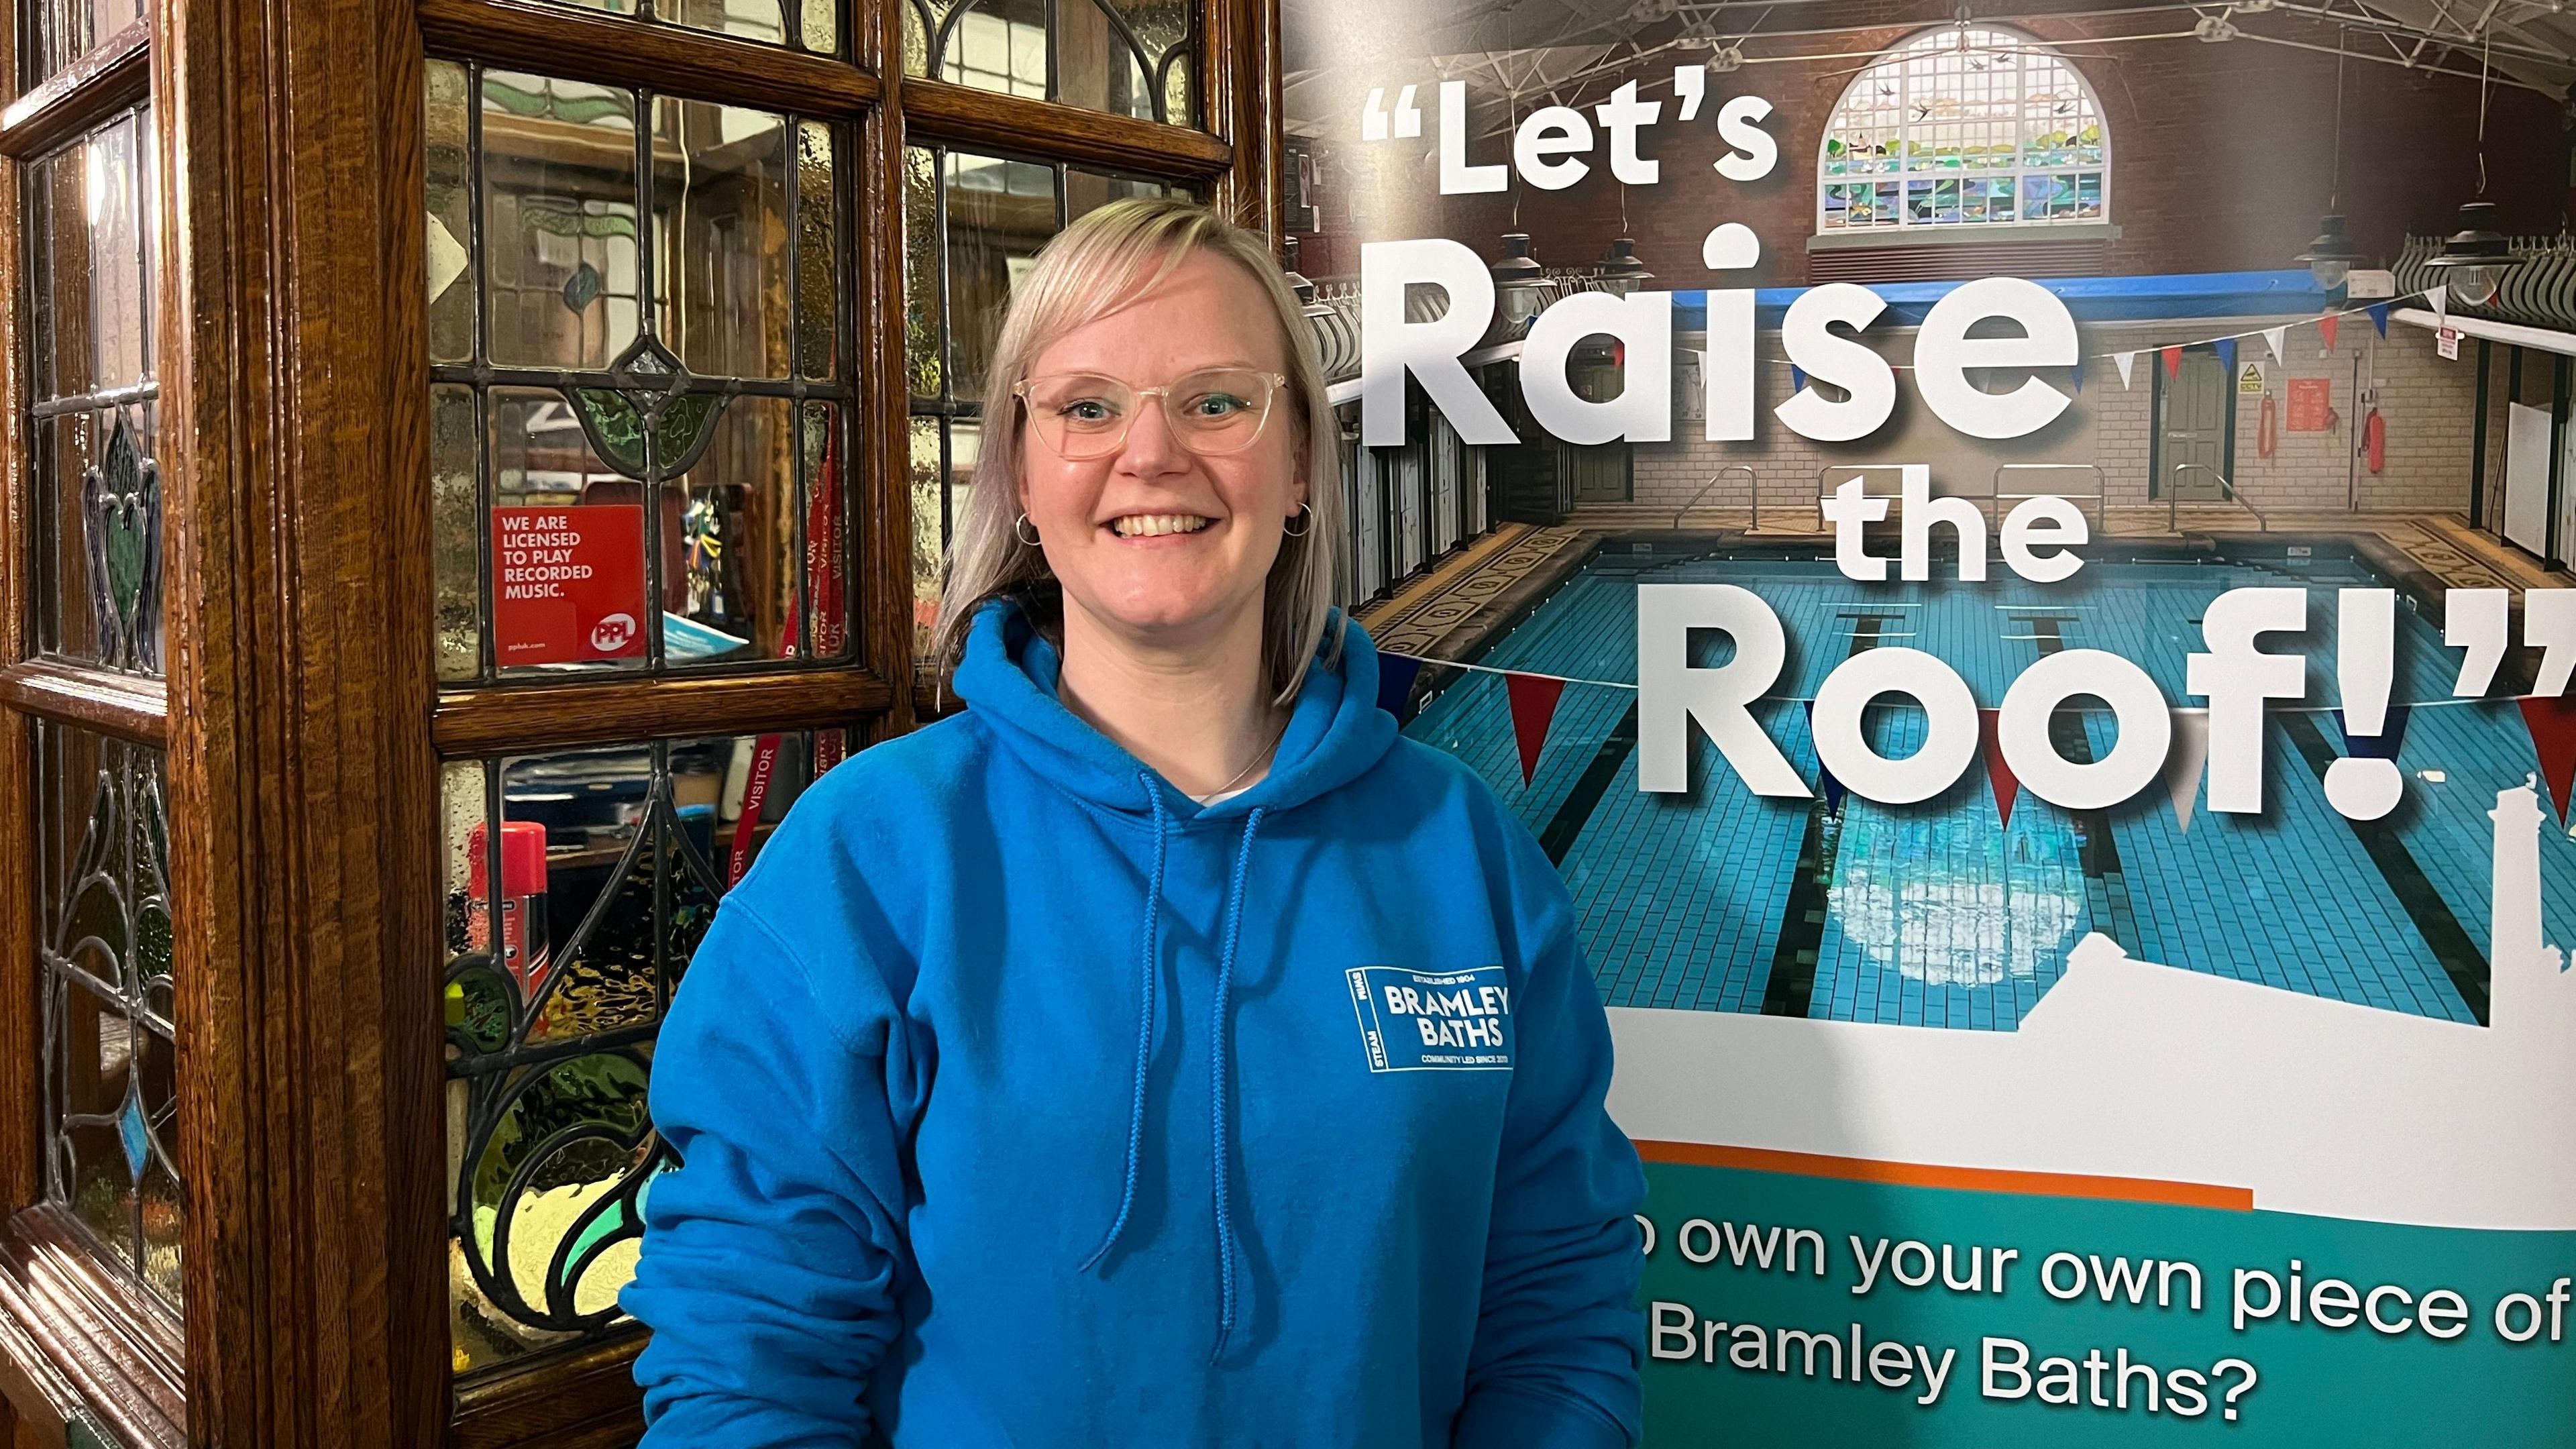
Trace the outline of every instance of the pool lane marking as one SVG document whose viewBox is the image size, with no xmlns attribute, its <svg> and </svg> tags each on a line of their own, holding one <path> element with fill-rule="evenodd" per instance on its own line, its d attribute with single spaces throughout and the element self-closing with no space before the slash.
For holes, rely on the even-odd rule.
<svg viewBox="0 0 2576 1449">
<path fill-rule="evenodd" d="M 2382 821 L 2345 820 L 2351 832 L 2479 1025 L 2490 1025 L 2491 964 L 2428 877 L 2399 832 Z M 2321 784 L 2337 753 L 2311 719 L 2285 717 L 2280 723 L 2289 742 Z"/>
<path fill-rule="evenodd" d="M 2156 1179 L 1910 1163 L 1779 1150 L 1639 1139 L 1633 1144 L 1647 1162 L 1727 1168 L 1856 1182 L 2107 1201 L 2139 1202 L 2249 1212 L 2255 1207 L 2252 1189 Z"/>
<path fill-rule="evenodd" d="M 1830 903 L 1829 891 L 1838 857 L 1842 822 L 1828 810 L 1826 794 L 1820 788 L 1808 811 L 1764 987 L 1762 1015 L 1805 1017 L 1812 1014 L 1815 982 Z M 1847 659 L 1874 647 L 1885 624 L 1909 622 L 1901 615 L 1876 612 L 1872 605 L 1854 606 L 1871 612 L 1838 615 L 1852 624 Z"/>
<path fill-rule="evenodd" d="M 2080 869 L 2087 883 L 2088 907 L 2097 911 L 2096 923 L 2133 957 L 2143 957 L 2145 953 L 2108 809 L 2068 811 L 2078 834 Z M 2094 763 L 2090 740 L 2076 712 L 2061 708 L 2051 714 L 2049 734 L 2060 755 L 2073 763 Z M 2066 646 L 2064 626 L 2085 621 L 2034 609 L 2027 622 L 2034 632 L 2029 638 L 2043 657 L 2061 652 Z"/>
</svg>

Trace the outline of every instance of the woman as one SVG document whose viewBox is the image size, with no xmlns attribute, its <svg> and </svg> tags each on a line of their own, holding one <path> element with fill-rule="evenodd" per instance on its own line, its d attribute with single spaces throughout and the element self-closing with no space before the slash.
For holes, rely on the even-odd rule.
<svg viewBox="0 0 2576 1449">
<path fill-rule="evenodd" d="M 651 1107 L 680 1164 L 653 1187 L 641 1262 L 623 1305 L 656 1333 L 639 1362 L 651 1447 L 860 1445 L 1627 1446 L 1639 1436 L 1638 1162 L 1603 1108 L 1611 1048 L 1563 886 L 1543 853 L 1470 770 L 1397 732 L 1377 703 L 1374 649 L 1332 609 L 1337 443 L 1311 336 L 1263 244 L 1192 204 L 1132 200 L 1089 213 L 1047 247 L 1013 299 L 987 379 L 988 436 L 950 566 L 942 643 L 968 711 L 860 754 L 809 790 L 717 916 L 659 1039 Z"/>
</svg>

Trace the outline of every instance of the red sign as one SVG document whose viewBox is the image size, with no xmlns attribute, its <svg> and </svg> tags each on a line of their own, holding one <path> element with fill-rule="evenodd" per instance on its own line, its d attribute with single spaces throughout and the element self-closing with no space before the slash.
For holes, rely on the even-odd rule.
<svg viewBox="0 0 2576 1449">
<path fill-rule="evenodd" d="M 2325 378 L 2293 378 L 2288 381 L 2288 406 L 2287 429 L 2293 432 L 2325 432 L 2334 425 L 2334 414 L 2331 404 L 2332 380 Z"/>
<path fill-rule="evenodd" d="M 493 510 L 493 564 L 496 661 L 505 667 L 640 657 L 645 651 L 642 508 L 615 504 Z"/>
</svg>

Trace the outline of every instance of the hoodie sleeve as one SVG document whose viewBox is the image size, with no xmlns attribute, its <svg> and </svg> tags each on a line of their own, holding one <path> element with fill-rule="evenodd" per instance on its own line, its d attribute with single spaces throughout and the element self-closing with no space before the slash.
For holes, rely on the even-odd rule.
<svg viewBox="0 0 2576 1449">
<path fill-rule="evenodd" d="M 794 950 L 738 898 L 724 906 L 696 953 L 657 1044 L 650 1102 L 655 1125 L 680 1162 L 651 1185 L 640 1263 L 621 1305 L 654 1331 L 635 1368 L 645 1394 L 645 1449 L 840 1449 L 861 1444 L 871 1430 L 862 1395 L 901 1323 L 895 1295 L 904 1253 L 900 1228 L 905 1198 L 898 1105 L 910 1064 L 899 1017 L 875 971 L 849 971 L 857 984 L 824 1000 Z"/>
<path fill-rule="evenodd" d="M 1604 1109 L 1613 1056 L 1606 1018 L 1569 916 L 1558 914 L 1527 974 L 1515 1014 L 1515 1063 L 1497 1172 L 1478 1327 L 1469 1363 L 1467 1394 L 1452 1431 L 1453 1449 L 1626 1449 L 1641 1437 L 1643 1319 L 1635 1303 L 1643 1267 L 1634 1215 L 1643 1205 L 1644 1181 L 1635 1150 Z"/>
</svg>

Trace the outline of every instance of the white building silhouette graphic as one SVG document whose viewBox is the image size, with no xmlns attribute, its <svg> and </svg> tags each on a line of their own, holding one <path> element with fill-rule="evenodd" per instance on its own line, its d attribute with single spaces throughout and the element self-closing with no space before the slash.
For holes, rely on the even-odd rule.
<svg viewBox="0 0 2576 1449">
<path fill-rule="evenodd" d="M 1712 1012 L 1617 1007 L 1610 1012 L 1619 1063 L 1609 1102 L 1616 1120 L 1639 1141 L 1795 1153 L 1913 1167 L 2075 1175 L 2241 1190 L 2262 1210 L 2455 1228 L 2576 1230 L 2576 984 L 2542 934 L 2538 798 L 2530 783 L 2498 792 L 2493 819 L 2492 1025 L 2483 1027 L 2385 1011 L 2135 960 L 2107 937 L 2091 932 L 2070 952 L 2065 973 L 2014 1032 L 1969 1031 Z"/>
</svg>

